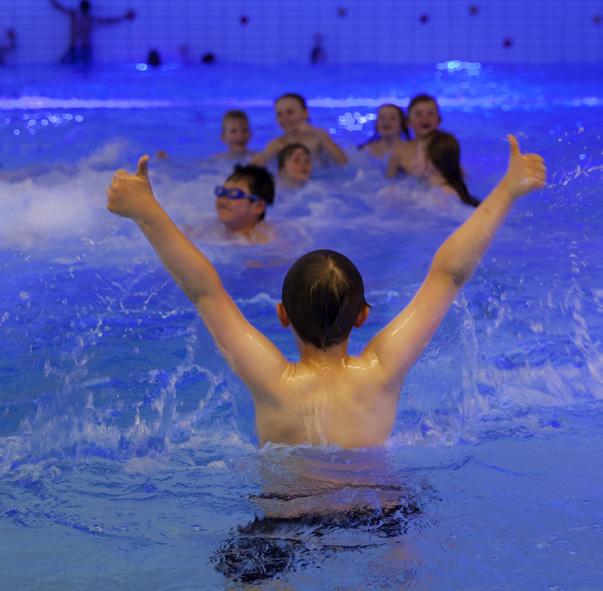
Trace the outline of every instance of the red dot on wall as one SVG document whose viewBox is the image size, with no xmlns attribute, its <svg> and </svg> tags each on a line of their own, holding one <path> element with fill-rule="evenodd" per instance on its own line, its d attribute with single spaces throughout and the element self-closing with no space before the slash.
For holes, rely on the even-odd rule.
<svg viewBox="0 0 603 591">
<path fill-rule="evenodd" d="M 244 26 L 248 25 L 249 24 L 249 20 L 248 16 L 244 15 L 241 15 L 239 19 L 241 25 Z"/>
<path fill-rule="evenodd" d="M 468 11 L 471 16 L 475 16 L 478 15 L 479 11 L 479 6 L 474 4 L 472 4 L 471 6 L 470 4 Z"/>
<path fill-rule="evenodd" d="M 419 18 L 419 20 L 421 24 L 425 24 L 429 22 L 430 18 L 431 17 L 427 14 L 421 14 Z"/>
<path fill-rule="evenodd" d="M 339 7 L 337 11 L 337 13 L 338 17 L 343 18 L 344 18 L 348 15 L 347 10 L 345 7 Z"/>
<path fill-rule="evenodd" d="M 602 19 L 601 15 L 597 14 L 595 15 L 594 15 L 592 19 L 594 24 L 597 25 L 599 25 L 600 24 Z"/>
<path fill-rule="evenodd" d="M 513 39 L 509 37 L 505 37 L 502 41 L 502 46 L 505 48 L 509 48 L 513 46 Z"/>
</svg>

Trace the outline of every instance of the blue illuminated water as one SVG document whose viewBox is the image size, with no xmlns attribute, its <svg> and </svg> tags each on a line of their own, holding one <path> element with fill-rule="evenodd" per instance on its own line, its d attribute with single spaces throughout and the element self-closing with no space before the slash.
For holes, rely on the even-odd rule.
<svg viewBox="0 0 603 591">
<path fill-rule="evenodd" d="M 2 589 L 217 589 L 241 586 L 224 575 L 224 551 L 238 542 L 256 561 L 267 569 L 281 550 L 284 569 L 255 583 L 262 589 L 602 589 L 600 557 L 603 546 L 603 204 L 603 98 L 600 68 L 525 68 L 448 63 L 429 67 L 274 70 L 219 68 L 139 72 L 131 65 L 82 76 L 55 69 L 0 72 L 0 204 L 0 564 Z M 376 105 L 425 91 L 441 97 L 445 129 L 459 136 L 471 192 L 483 197 L 505 169 L 507 132 L 517 133 L 525 149 L 543 153 L 549 168 L 549 187 L 517 204 L 484 261 L 405 384 L 393 434 L 384 449 L 349 452 L 333 449 L 257 448 L 252 405 L 243 385 L 229 371 L 185 296 L 175 286 L 133 224 L 111 217 L 104 208 L 104 190 L 115 167 L 133 168 L 139 153 L 167 150 L 169 160 L 150 164 L 156 194 L 177 222 L 195 232 L 245 314 L 292 357 L 295 343 L 273 315 L 284 273 L 296 256 L 312 248 L 336 248 L 354 259 L 364 276 L 372 317 L 352 338 L 355 352 L 408 301 L 425 274 L 436 247 L 469 213 L 464 207 L 409 181 L 384 182 L 382 164 L 364 159 L 353 148 L 371 134 Z M 207 157 L 219 150 L 220 114 L 239 104 L 249 111 L 257 149 L 277 133 L 270 99 L 292 89 L 308 96 L 313 123 L 329 129 L 353 157 L 345 170 L 323 169 L 301 193 L 281 193 L 267 217 L 278 237 L 273 245 L 248 247 L 205 240 L 198 232 L 213 222 L 212 186 L 224 180 L 229 167 Z M 358 508 L 374 510 L 359 518 Z"/>
</svg>

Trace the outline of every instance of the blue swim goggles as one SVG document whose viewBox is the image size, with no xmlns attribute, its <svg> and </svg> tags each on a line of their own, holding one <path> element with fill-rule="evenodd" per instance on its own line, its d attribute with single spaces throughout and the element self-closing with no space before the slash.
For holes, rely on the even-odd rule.
<svg viewBox="0 0 603 591">
<path fill-rule="evenodd" d="M 252 202 L 257 202 L 260 198 L 254 195 L 249 194 L 241 190 L 237 189 L 228 189 L 221 185 L 217 185 L 214 190 L 215 196 L 219 198 L 227 198 L 231 200 L 248 199 Z"/>
</svg>

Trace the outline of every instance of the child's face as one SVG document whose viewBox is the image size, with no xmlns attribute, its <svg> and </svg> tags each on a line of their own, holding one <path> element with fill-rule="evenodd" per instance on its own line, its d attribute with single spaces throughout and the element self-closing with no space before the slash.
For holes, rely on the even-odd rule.
<svg viewBox="0 0 603 591">
<path fill-rule="evenodd" d="M 275 106 L 277 120 L 280 126 L 285 133 L 295 132 L 299 127 L 299 126 L 306 122 L 308 117 L 308 113 L 297 100 L 290 98 L 283 98 L 278 101 Z"/>
<path fill-rule="evenodd" d="M 216 210 L 219 218 L 222 223 L 233 232 L 254 228 L 258 222 L 260 216 L 265 209 L 266 203 L 261 199 L 254 202 L 244 198 L 238 199 L 231 199 L 227 197 L 216 197 Z M 242 179 L 237 181 L 228 181 L 223 184 L 226 189 L 237 189 L 251 195 L 250 187 L 246 180 Z"/>
<path fill-rule="evenodd" d="M 432 101 L 424 101 L 413 106 L 409 113 L 408 122 L 414 131 L 417 138 L 426 138 L 437 129 L 441 121 L 438 106 Z"/>
<path fill-rule="evenodd" d="M 312 161 L 310 155 L 308 155 L 306 151 L 301 148 L 297 148 L 286 161 L 283 168 L 283 173 L 293 180 L 303 183 L 307 182 L 309 180 L 312 170 Z"/>
<path fill-rule="evenodd" d="M 377 117 L 377 132 L 381 137 L 388 138 L 399 137 L 402 132 L 402 127 L 399 112 L 394 107 L 388 106 L 384 106 L 379 109 Z"/>
<path fill-rule="evenodd" d="M 222 140 L 232 152 L 244 152 L 251 136 L 249 128 L 246 122 L 240 119 L 227 119 L 223 125 Z"/>
</svg>

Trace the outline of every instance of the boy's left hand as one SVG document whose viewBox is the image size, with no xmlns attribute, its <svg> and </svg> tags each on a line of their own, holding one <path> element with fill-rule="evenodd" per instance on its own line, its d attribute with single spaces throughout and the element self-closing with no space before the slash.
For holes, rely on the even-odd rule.
<svg viewBox="0 0 603 591">
<path fill-rule="evenodd" d="M 118 170 L 114 175 L 111 183 L 107 190 L 107 194 L 108 198 L 107 207 L 111 212 L 121 216 L 134 219 L 140 217 L 150 204 L 156 203 L 148 176 L 148 165 L 149 155 L 144 155 L 139 159 L 136 174 L 131 174 L 122 169 Z"/>
</svg>

